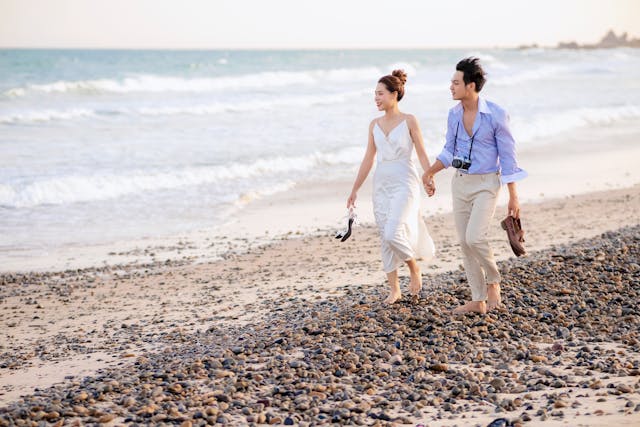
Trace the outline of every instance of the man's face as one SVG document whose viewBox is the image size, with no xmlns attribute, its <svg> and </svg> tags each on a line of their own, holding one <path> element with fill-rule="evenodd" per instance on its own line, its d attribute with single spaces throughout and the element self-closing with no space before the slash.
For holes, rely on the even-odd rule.
<svg viewBox="0 0 640 427">
<path fill-rule="evenodd" d="M 463 99 L 468 95 L 475 90 L 475 83 L 470 83 L 466 86 L 463 79 L 464 75 L 462 71 L 456 71 L 453 75 L 451 81 L 450 89 L 452 96 L 452 100 L 459 100 Z"/>
</svg>

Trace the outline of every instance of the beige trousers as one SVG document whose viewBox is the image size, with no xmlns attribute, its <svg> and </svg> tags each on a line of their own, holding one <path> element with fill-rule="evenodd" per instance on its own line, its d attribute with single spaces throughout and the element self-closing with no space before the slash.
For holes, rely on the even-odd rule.
<svg viewBox="0 0 640 427">
<path fill-rule="evenodd" d="M 452 180 L 452 191 L 454 219 L 463 255 L 463 263 L 471 290 L 473 301 L 485 301 L 487 297 L 487 284 L 500 283 L 500 276 L 493 253 L 488 241 L 488 230 L 493 217 L 501 184 L 499 175 L 495 173 L 472 175 L 456 171 Z"/>
</svg>

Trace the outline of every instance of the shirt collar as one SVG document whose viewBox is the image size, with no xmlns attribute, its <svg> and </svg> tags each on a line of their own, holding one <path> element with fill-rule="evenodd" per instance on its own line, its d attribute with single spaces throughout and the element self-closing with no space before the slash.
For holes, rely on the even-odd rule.
<svg viewBox="0 0 640 427">
<path fill-rule="evenodd" d="M 491 111 L 486 100 L 484 99 L 485 98 L 479 97 L 478 106 L 479 112 L 486 114 L 491 114 Z"/>
<path fill-rule="evenodd" d="M 478 102 L 478 111 L 481 113 L 487 114 L 491 114 L 491 111 L 489 106 L 487 102 L 483 97 L 479 97 Z M 462 114 L 463 110 L 462 104 L 460 101 L 454 108 L 454 112 L 458 114 Z"/>
</svg>

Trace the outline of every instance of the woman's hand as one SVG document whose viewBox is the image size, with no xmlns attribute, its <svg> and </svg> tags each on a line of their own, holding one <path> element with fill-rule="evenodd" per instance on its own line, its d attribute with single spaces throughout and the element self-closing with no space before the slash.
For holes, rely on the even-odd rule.
<svg viewBox="0 0 640 427">
<path fill-rule="evenodd" d="M 431 179 L 429 183 L 426 188 L 427 195 L 430 197 L 432 197 L 435 193 L 436 189 L 435 185 L 435 181 L 432 176 Z"/>
<path fill-rule="evenodd" d="M 422 177 L 423 185 L 428 196 L 430 197 L 434 195 L 436 190 L 435 185 L 435 181 L 433 175 L 432 175 L 427 172 L 425 172 Z"/>
<path fill-rule="evenodd" d="M 351 208 L 351 207 L 355 208 L 355 202 L 357 197 L 357 193 L 356 192 L 352 192 L 347 201 L 347 209 Z"/>
<path fill-rule="evenodd" d="M 426 188 L 429 184 L 432 179 L 433 179 L 433 175 L 431 175 L 430 176 L 429 171 L 427 171 L 423 173 L 422 178 L 423 186 Z"/>
</svg>

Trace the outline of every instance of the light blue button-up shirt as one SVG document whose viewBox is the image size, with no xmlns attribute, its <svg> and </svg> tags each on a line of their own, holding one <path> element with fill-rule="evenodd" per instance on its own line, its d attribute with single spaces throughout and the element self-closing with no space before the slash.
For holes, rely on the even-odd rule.
<svg viewBox="0 0 640 427">
<path fill-rule="evenodd" d="M 508 125 L 509 119 L 508 114 L 498 105 L 480 97 L 478 101 L 478 112 L 473 127 L 472 133 L 474 142 L 471 153 L 471 165 L 467 171 L 461 170 L 470 174 L 483 174 L 501 172 L 501 182 L 505 184 L 518 181 L 527 177 L 528 173 L 517 166 L 515 147 L 515 142 Z M 451 165 L 454 157 L 468 158 L 472 137 L 466 132 L 463 122 L 463 107 L 460 103 L 449 110 L 445 147 L 437 157 L 447 169 Z M 457 129 L 457 144 L 453 144 L 456 138 Z"/>
</svg>

